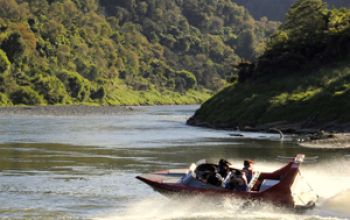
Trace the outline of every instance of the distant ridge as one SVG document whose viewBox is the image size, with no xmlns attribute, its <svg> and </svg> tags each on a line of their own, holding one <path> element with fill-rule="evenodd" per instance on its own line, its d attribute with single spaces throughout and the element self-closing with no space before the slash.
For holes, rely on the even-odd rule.
<svg viewBox="0 0 350 220">
<path fill-rule="evenodd" d="M 259 20 L 262 17 L 267 17 L 269 20 L 282 21 L 284 20 L 286 13 L 291 6 L 297 0 L 235 0 L 236 3 L 243 6 L 247 8 L 249 12 L 253 15 L 255 19 Z M 348 0 L 326 0 L 326 1 L 330 7 L 350 7 L 350 1 Z"/>
</svg>

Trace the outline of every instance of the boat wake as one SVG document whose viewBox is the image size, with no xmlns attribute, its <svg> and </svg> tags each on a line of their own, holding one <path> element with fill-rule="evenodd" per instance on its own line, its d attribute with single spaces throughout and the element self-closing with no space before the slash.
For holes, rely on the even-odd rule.
<svg viewBox="0 0 350 220">
<path fill-rule="evenodd" d="M 278 207 L 268 204 L 261 204 L 251 203 L 248 205 L 242 205 L 245 201 L 233 199 L 208 200 L 208 198 L 196 197 L 189 199 L 169 199 L 157 196 L 158 197 L 148 198 L 132 205 L 124 212 L 111 214 L 96 218 L 96 220 L 137 220 L 141 219 L 146 220 L 155 220 L 196 219 L 228 219 L 251 220 L 255 219 L 266 220 L 274 219 L 295 220 L 306 220 L 310 219 L 317 220 L 329 220 L 333 213 L 329 212 L 320 213 L 320 210 L 318 210 L 302 213 L 296 213 L 295 211 Z M 343 216 L 334 217 L 334 214 L 331 220 L 346 219 L 348 215 L 344 214 Z"/>
<path fill-rule="evenodd" d="M 184 219 L 258 219 L 279 219 L 281 215 L 286 216 L 292 216 L 293 213 L 286 213 L 286 210 L 278 208 L 272 205 L 266 205 L 262 206 L 251 203 L 248 205 L 241 205 L 245 203 L 243 200 L 223 198 L 220 200 L 212 199 L 208 199 L 208 197 L 204 197 L 198 196 L 190 198 L 184 198 L 168 199 L 164 197 L 157 197 L 149 198 L 132 205 L 123 213 L 114 214 L 96 218 L 99 220 L 135 220 L 141 219 L 150 220 L 156 219 L 161 220 Z M 290 219 L 297 219 L 291 217 Z"/>
<path fill-rule="evenodd" d="M 129 203 L 129 205 L 116 213 L 108 213 L 103 216 L 97 217 L 98 220 L 116 220 L 157 219 L 161 220 L 184 219 L 242 219 L 246 220 L 255 219 L 283 219 L 287 220 L 320 219 L 349 219 L 350 215 L 350 160 L 335 160 L 325 161 L 314 164 L 308 164 L 302 167 L 301 171 L 303 177 L 318 194 L 320 199 L 315 208 L 302 213 L 298 213 L 293 210 L 278 207 L 264 203 L 247 203 L 243 200 L 216 197 L 212 198 L 198 196 L 189 198 L 182 198 L 169 199 L 156 193 L 152 196 L 141 200 L 135 203 Z M 262 170 L 273 170 L 281 165 L 278 163 L 269 163 L 257 162 L 257 169 Z"/>
<path fill-rule="evenodd" d="M 346 218 L 350 218 L 350 189 L 347 190 L 342 192 L 341 192 L 334 196 L 330 198 L 325 201 L 324 202 L 321 207 L 327 208 L 325 212 L 328 212 L 329 215 L 337 215 Z"/>
</svg>

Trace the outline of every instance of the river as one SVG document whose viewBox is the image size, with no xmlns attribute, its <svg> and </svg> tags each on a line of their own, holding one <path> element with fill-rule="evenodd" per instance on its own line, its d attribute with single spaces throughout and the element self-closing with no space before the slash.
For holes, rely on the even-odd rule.
<svg viewBox="0 0 350 220">
<path fill-rule="evenodd" d="M 186 126 L 185 122 L 199 106 L 154 106 L 152 107 L 138 107 L 128 111 L 101 113 L 97 110 L 93 113 L 57 114 L 44 113 L 39 110 L 37 114 L 22 112 L 13 113 L 9 110 L 0 114 L 0 219 L 219 219 L 350 219 L 350 158 L 344 155 L 350 155 L 350 149 L 325 149 L 303 148 L 294 143 L 260 140 L 244 140 L 228 135 L 232 132 Z M 216 160 L 227 157 L 236 167 L 241 167 L 243 159 L 249 158 L 255 160 L 255 170 L 271 171 L 285 164 L 275 158 L 279 156 L 293 156 L 298 153 L 303 153 L 309 156 L 319 156 L 318 162 L 303 164 L 301 171 L 303 176 L 321 198 L 314 209 L 301 213 L 296 213 L 290 210 L 264 204 L 242 209 L 240 200 L 207 201 L 211 199 L 198 197 L 182 199 L 167 199 L 136 179 L 135 176 L 153 171 L 186 167 L 192 162 L 205 158 Z"/>
</svg>

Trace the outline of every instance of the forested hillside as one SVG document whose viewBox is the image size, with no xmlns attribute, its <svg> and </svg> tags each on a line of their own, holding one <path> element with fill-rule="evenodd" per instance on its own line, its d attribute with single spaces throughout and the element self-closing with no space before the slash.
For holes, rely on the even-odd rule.
<svg viewBox="0 0 350 220">
<path fill-rule="evenodd" d="M 264 54 L 258 58 L 256 62 L 241 64 L 240 67 L 238 83 L 225 89 L 204 104 L 189 121 L 190 124 L 219 127 L 256 126 L 267 124 L 272 124 L 288 125 L 295 124 L 300 127 L 321 127 L 325 129 L 338 129 L 350 122 L 350 29 L 350 9 L 330 9 L 320 0 L 298 0 L 288 12 L 286 20 L 281 26 L 276 34 L 270 39 L 268 48 Z"/>
<path fill-rule="evenodd" d="M 103 104 L 152 104 L 191 103 L 203 101 L 211 92 L 215 92 L 233 78 L 237 72 L 236 66 L 243 60 L 253 60 L 264 51 L 267 37 L 275 31 L 278 24 L 264 20 L 255 21 L 245 9 L 232 1 L 222 0 L 188 0 L 184 1 L 164 0 L 32 0 L 0 0 L 0 105 L 19 105 L 98 103 Z"/>
<path fill-rule="evenodd" d="M 266 17 L 271 20 L 280 21 L 284 20 L 287 12 L 291 5 L 297 1 L 295 0 L 235 0 L 236 3 L 243 6 L 248 9 L 251 14 L 257 19 L 259 19 L 262 17 Z M 329 7 L 350 7 L 350 1 L 348 0 L 326 0 L 327 4 L 328 2 Z"/>
</svg>

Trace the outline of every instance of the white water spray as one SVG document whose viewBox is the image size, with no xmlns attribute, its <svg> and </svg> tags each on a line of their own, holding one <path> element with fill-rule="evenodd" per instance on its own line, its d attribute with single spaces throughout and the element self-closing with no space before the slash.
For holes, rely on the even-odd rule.
<svg viewBox="0 0 350 220">
<path fill-rule="evenodd" d="M 350 219 L 350 161 L 343 158 L 343 160 L 326 161 L 314 164 L 308 164 L 302 165 L 301 172 L 304 178 L 317 193 L 321 197 L 315 209 L 300 214 L 290 210 L 279 208 L 269 204 L 252 204 L 243 208 L 245 201 L 241 200 L 223 198 L 217 197 L 213 198 L 203 197 L 197 197 L 182 199 L 169 199 L 156 194 L 141 201 L 129 205 L 126 209 L 114 214 L 109 213 L 96 219 L 103 220 L 136 220 L 140 219 L 149 220 L 157 219 L 161 220 L 182 219 L 273 219 L 300 220 L 307 219 Z M 267 171 L 271 171 L 281 167 L 281 163 L 273 162 L 268 163 L 256 161 L 256 170 Z"/>
</svg>

